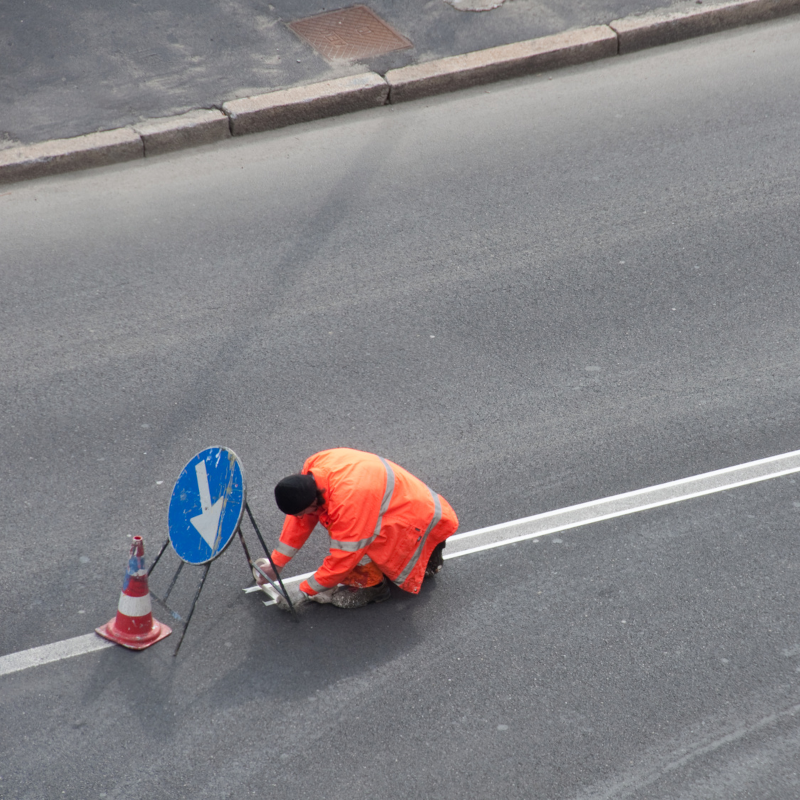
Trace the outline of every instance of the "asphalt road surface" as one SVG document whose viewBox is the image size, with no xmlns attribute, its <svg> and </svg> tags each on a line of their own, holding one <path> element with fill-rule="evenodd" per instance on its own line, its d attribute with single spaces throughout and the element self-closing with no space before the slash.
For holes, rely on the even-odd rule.
<svg viewBox="0 0 800 800">
<path fill-rule="evenodd" d="M 172 484 L 195 451 L 218 443 L 234 448 L 245 464 L 251 506 L 273 542 L 281 519 L 270 497 L 274 482 L 322 447 L 351 446 L 377 452 L 409 468 L 452 502 L 466 530 L 799 449 L 800 349 L 800 21 L 791 19 L 551 74 L 303 126 L 138 163 L 11 186 L 0 193 L 1 322 L 0 385 L 2 535 L 0 656 L 86 634 L 114 615 L 131 535 L 142 534 L 151 558 L 166 537 L 166 510 Z M 449 561 L 443 574 L 414 598 L 396 590 L 391 601 L 351 613 L 315 606 L 296 623 L 241 589 L 252 581 L 236 543 L 214 563 L 179 657 L 171 658 L 173 637 L 138 655 L 116 647 L 1 676 L 0 795 L 4 798 L 466 798 L 795 798 L 800 795 L 800 588 L 800 476 L 789 476 Z M 317 535 L 289 571 L 311 571 L 326 549 Z M 176 602 L 190 601 L 196 571 L 177 589 Z M 163 592 L 170 561 L 151 586 Z"/>
</svg>

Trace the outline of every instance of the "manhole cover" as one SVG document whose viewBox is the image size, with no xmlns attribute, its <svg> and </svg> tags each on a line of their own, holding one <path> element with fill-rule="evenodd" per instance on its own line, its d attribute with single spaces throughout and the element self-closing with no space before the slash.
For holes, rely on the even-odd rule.
<svg viewBox="0 0 800 800">
<path fill-rule="evenodd" d="M 413 47 L 410 41 L 396 32 L 367 7 L 360 5 L 317 15 L 290 23 L 288 27 L 307 42 L 328 61 L 351 60 L 375 56 L 391 51 Z"/>
</svg>

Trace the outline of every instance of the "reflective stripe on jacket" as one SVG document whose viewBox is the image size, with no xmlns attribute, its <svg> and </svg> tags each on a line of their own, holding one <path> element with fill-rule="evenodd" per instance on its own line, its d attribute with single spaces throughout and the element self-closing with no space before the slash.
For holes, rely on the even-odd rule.
<svg viewBox="0 0 800 800">
<path fill-rule="evenodd" d="M 301 518 L 286 516 L 279 544 L 271 555 L 277 566 L 283 568 L 303 545 L 318 522 L 328 530 L 330 552 L 314 575 L 299 585 L 302 591 L 312 595 L 334 586 L 351 571 L 366 553 L 388 578 L 405 590 L 415 593 L 419 591 L 427 562 L 434 547 L 456 531 L 459 521 L 448 503 L 405 469 L 379 456 L 351 449 L 339 448 L 316 453 L 305 462 L 302 472 L 313 474 L 317 488 L 323 492 L 324 507 Z"/>
</svg>

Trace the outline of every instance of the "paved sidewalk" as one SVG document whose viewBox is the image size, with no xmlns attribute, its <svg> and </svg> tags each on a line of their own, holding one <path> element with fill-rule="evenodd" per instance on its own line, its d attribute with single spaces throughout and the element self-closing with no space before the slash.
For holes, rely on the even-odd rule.
<svg viewBox="0 0 800 800">
<path fill-rule="evenodd" d="M 458 10 L 443 0 L 370 0 L 365 3 L 414 46 L 355 63 L 328 63 L 287 27 L 290 22 L 353 3 L 341 2 L 328 6 L 321 0 L 190 0 L 70 0 L 69 4 L 46 0 L 8 0 L 0 5 L 0 148 L 112 129 L 193 109 L 217 107 L 234 98 L 370 71 L 383 75 L 390 69 L 593 25 L 667 6 L 665 0 L 509 0 L 497 8 L 481 12 Z M 452 0 L 459 5 L 491 4 L 491 0 Z M 676 3 L 675 8 L 698 8 L 696 1 Z"/>
</svg>

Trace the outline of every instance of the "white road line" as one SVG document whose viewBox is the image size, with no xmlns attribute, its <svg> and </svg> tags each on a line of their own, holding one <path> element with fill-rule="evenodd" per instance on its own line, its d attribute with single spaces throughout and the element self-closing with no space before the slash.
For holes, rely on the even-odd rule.
<svg viewBox="0 0 800 800">
<path fill-rule="evenodd" d="M 450 559 L 634 513 L 800 472 L 800 450 L 711 472 L 564 508 L 455 535 L 448 540 L 444 558 Z M 80 637 L 0 657 L 0 676 L 32 667 L 112 646 L 113 644 L 92 633 Z M 301 582 L 313 572 L 282 579 L 286 583 Z M 250 586 L 244 592 L 258 591 L 258 586 Z M 274 605 L 274 601 L 265 601 L 265 605 Z"/>
<path fill-rule="evenodd" d="M 70 639 L 26 650 L 0 657 L 0 676 L 68 658 L 79 655 L 114 646 L 114 643 L 102 638 L 95 633 L 91 633 Z"/>
<path fill-rule="evenodd" d="M 301 582 L 315 573 L 311 572 L 287 578 L 282 578 L 283 583 L 286 584 Z M 244 593 L 251 593 L 257 591 L 262 591 L 258 585 L 254 585 L 244 589 Z M 277 605 L 275 600 L 269 600 L 264 602 L 265 606 Z"/>
<path fill-rule="evenodd" d="M 451 559 L 493 548 L 671 504 L 791 474 L 800 471 L 800 450 L 646 488 L 568 507 L 452 536 L 447 541 L 444 559 Z"/>
<path fill-rule="evenodd" d="M 310 572 L 286 578 L 282 577 L 283 584 L 288 584 L 300 582 L 313 575 L 313 572 Z M 260 587 L 254 585 L 244 589 L 245 594 L 257 591 L 260 591 Z"/>
</svg>

